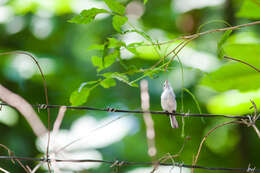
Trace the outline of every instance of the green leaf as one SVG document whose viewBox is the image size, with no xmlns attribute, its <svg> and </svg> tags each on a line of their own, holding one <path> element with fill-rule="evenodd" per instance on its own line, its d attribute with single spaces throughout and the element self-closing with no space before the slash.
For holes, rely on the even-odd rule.
<svg viewBox="0 0 260 173">
<path fill-rule="evenodd" d="M 225 32 L 222 36 L 219 42 L 218 43 L 218 57 L 221 58 L 222 58 L 224 54 L 223 47 L 223 46 L 229 37 L 232 32 L 232 30 L 229 30 L 225 31 Z"/>
<path fill-rule="evenodd" d="M 130 83 L 129 79 L 127 75 L 116 72 L 110 72 L 101 74 L 103 76 L 107 78 L 113 78 L 125 83 L 133 87 L 137 87 L 137 84 L 133 83 Z"/>
<path fill-rule="evenodd" d="M 214 89 L 217 91 L 224 91 L 236 89 L 244 92 L 246 91 L 258 89 L 260 88 L 260 74 L 252 68 L 242 63 L 236 62 L 228 59 L 228 62 L 215 71 L 210 73 L 206 76 L 202 78 L 201 83 L 203 85 L 205 85 Z M 260 52 L 260 44 L 231 44 L 224 46 L 224 50 L 225 54 L 233 58 L 239 59 L 256 67 L 260 69 L 260 62 L 259 58 Z"/>
<path fill-rule="evenodd" d="M 104 63 L 103 65 L 102 59 L 101 57 L 95 56 L 92 57 L 92 61 L 93 65 L 98 67 L 98 72 L 106 68 L 107 68 L 113 64 L 118 56 L 119 56 L 119 52 L 120 51 L 116 50 L 114 52 L 104 57 Z"/>
<path fill-rule="evenodd" d="M 108 48 L 119 48 L 126 45 L 125 44 L 125 43 L 121 41 L 114 38 L 108 38 L 109 41 Z"/>
<path fill-rule="evenodd" d="M 87 101 L 89 95 L 91 90 L 95 88 L 98 85 L 93 85 L 96 84 L 102 80 L 100 79 L 96 80 L 98 81 L 90 81 L 82 83 L 78 89 L 72 92 L 71 96 L 70 97 L 70 102 L 73 106 L 77 106 L 81 105 Z"/>
<path fill-rule="evenodd" d="M 148 1 L 149 0 L 144 0 L 143 4 L 144 3 L 145 5 Z"/>
<path fill-rule="evenodd" d="M 81 89 L 85 87 L 86 86 L 92 85 L 97 83 L 102 79 L 100 79 L 96 81 L 91 81 L 85 82 L 81 84 L 78 90 L 78 92 L 81 92 Z"/>
<path fill-rule="evenodd" d="M 88 10 L 84 10 L 78 15 L 73 17 L 72 19 L 68 20 L 68 22 L 72 23 L 83 24 L 87 24 L 91 22 L 95 19 L 96 15 L 102 13 L 110 13 L 107 10 L 103 9 L 92 8 Z"/>
<path fill-rule="evenodd" d="M 75 90 L 71 95 L 70 98 L 70 102 L 72 105 L 73 106 L 77 106 L 81 105 L 86 102 L 90 93 L 90 88 L 86 87 L 82 88 L 79 92 L 79 90 Z"/>
<path fill-rule="evenodd" d="M 104 67 L 106 68 L 110 66 L 114 63 L 116 59 L 119 55 L 119 51 L 117 50 L 114 51 L 114 52 L 110 54 L 105 57 L 105 63 Z"/>
<path fill-rule="evenodd" d="M 122 25 L 123 25 L 127 22 L 128 18 L 124 16 L 115 15 L 115 16 L 113 17 L 112 24 L 114 28 L 117 32 L 121 33 L 121 29 Z"/>
<path fill-rule="evenodd" d="M 93 56 L 91 60 L 92 60 L 92 64 L 95 66 L 102 68 L 103 64 L 102 62 L 102 58 L 97 56 Z"/>
<path fill-rule="evenodd" d="M 117 14 L 123 15 L 125 12 L 125 7 L 120 3 L 114 0 L 104 0 L 107 5 L 109 8 L 110 9 L 114 12 L 119 13 Z"/>
<path fill-rule="evenodd" d="M 143 45 L 143 42 L 139 42 L 135 43 L 132 43 L 126 46 L 126 49 L 136 55 L 138 55 L 138 51 L 136 50 L 137 46 L 139 46 Z"/>
<path fill-rule="evenodd" d="M 100 85 L 105 88 L 109 88 L 115 86 L 116 86 L 116 81 L 114 79 L 110 78 L 108 78 L 104 79 L 103 81 L 101 81 Z"/>
<path fill-rule="evenodd" d="M 222 93 L 210 98 L 208 102 L 207 107 L 208 111 L 213 114 L 220 114 L 239 115 L 243 115 L 254 112 L 254 109 L 249 109 L 252 105 L 251 101 L 249 100 L 253 100 L 259 109 L 260 103 L 260 90 L 253 91 L 247 92 L 243 92 L 243 93 L 236 90 L 237 91 L 231 91 Z"/>
<path fill-rule="evenodd" d="M 102 44 L 94 44 L 90 46 L 87 50 L 104 50 L 104 45 Z"/>
<path fill-rule="evenodd" d="M 259 19 L 260 17 L 260 0 L 244 0 L 243 4 L 241 8 L 237 14 L 238 17 L 240 17 L 252 19 Z"/>
</svg>

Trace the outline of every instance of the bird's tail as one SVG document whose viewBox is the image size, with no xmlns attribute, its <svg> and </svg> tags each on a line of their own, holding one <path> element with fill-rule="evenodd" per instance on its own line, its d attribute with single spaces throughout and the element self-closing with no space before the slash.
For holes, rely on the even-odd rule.
<svg viewBox="0 0 260 173">
<path fill-rule="evenodd" d="M 174 115 L 170 115 L 170 119 L 171 127 L 174 128 L 178 128 L 179 126 L 175 116 Z"/>
</svg>

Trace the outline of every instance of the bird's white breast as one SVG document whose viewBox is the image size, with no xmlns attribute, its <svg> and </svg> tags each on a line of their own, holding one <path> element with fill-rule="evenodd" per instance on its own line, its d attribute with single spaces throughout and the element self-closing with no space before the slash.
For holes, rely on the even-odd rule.
<svg viewBox="0 0 260 173">
<path fill-rule="evenodd" d="M 177 105 L 175 98 L 175 96 L 172 90 L 164 90 L 161 96 L 161 105 L 163 109 L 164 110 L 170 112 L 176 111 Z"/>
</svg>

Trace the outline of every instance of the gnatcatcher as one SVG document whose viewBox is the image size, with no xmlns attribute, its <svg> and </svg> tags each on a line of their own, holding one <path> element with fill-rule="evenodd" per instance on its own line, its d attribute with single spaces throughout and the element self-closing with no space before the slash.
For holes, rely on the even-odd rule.
<svg viewBox="0 0 260 173">
<path fill-rule="evenodd" d="M 161 105 L 164 111 L 166 111 L 170 113 L 174 113 L 176 111 L 177 105 L 175 97 L 175 95 L 172 88 L 169 83 L 167 79 L 164 83 L 162 95 L 161 93 Z M 174 128 L 179 128 L 178 123 L 175 116 L 174 115 L 170 115 L 170 119 L 171 127 Z"/>
</svg>

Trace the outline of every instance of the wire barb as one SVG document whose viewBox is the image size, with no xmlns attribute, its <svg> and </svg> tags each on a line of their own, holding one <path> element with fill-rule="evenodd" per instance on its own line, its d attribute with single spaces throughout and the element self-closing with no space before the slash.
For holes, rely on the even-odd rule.
<svg viewBox="0 0 260 173">
<path fill-rule="evenodd" d="M 254 173 L 256 169 L 256 167 L 251 168 L 250 166 L 251 166 L 249 162 L 248 168 L 246 172 L 250 172 Z"/>
</svg>

